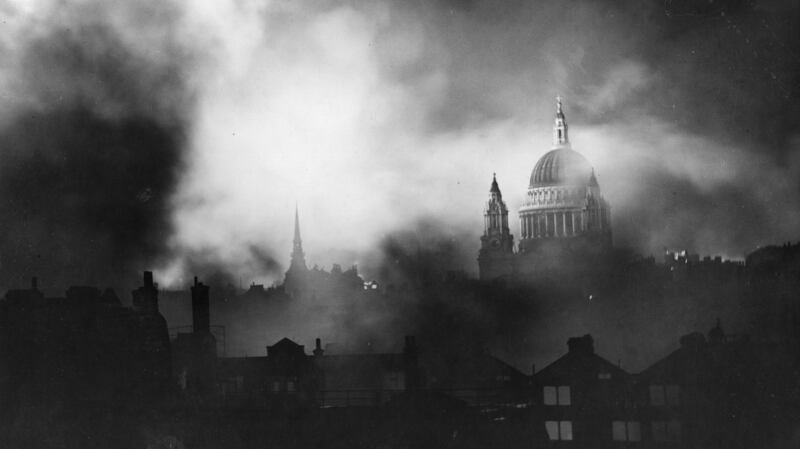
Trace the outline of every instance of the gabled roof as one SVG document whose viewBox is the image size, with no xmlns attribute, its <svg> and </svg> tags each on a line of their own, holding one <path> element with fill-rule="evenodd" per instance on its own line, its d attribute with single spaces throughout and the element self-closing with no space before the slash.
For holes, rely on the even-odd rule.
<svg viewBox="0 0 800 449">
<path fill-rule="evenodd" d="M 269 357 L 284 356 L 301 356 L 305 355 L 304 347 L 287 338 L 283 338 L 272 346 L 267 346 L 267 353 Z"/>
<path fill-rule="evenodd" d="M 568 353 L 563 356 L 534 375 L 537 380 L 543 379 L 560 378 L 596 378 L 597 373 L 608 373 L 615 377 L 620 378 L 629 377 L 630 374 L 607 360 L 595 354 L 572 353 Z"/>
</svg>

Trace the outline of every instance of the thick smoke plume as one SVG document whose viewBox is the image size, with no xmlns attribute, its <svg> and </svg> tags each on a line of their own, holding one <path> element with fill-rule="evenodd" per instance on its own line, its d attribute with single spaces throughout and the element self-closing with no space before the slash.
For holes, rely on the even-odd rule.
<svg viewBox="0 0 800 449">
<path fill-rule="evenodd" d="M 39 275 L 45 287 L 82 283 L 125 284 L 131 275 L 165 255 L 164 241 L 171 232 L 169 200 L 178 178 L 186 142 L 187 113 L 192 100 L 183 71 L 191 59 L 178 48 L 169 47 L 169 39 L 162 39 L 154 47 L 137 33 L 170 26 L 175 10 L 154 3 L 131 7 L 113 3 L 87 2 L 65 6 L 44 4 L 7 6 L 2 49 L 4 64 L 2 68 L 3 89 L 6 94 L 0 115 L 1 162 L 0 167 L 0 218 L 4 231 L 0 243 L 2 258 L 2 284 L 7 287 L 19 286 L 25 277 Z"/>
<path fill-rule="evenodd" d="M 530 170 L 549 145 L 554 95 L 563 94 L 574 147 L 592 161 L 612 208 L 616 242 L 652 254 L 667 246 L 738 258 L 759 245 L 796 238 L 800 160 L 797 136 L 797 17 L 781 2 L 737 2 L 710 6 L 705 2 L 580 2 L 567 5 L 547 2 L 327 2 L 312 4 L 225 1 L 207 5 L 162 2 L 41 2 L 7 3 L 2 36 L 4 103 L 0 116 L 3 136 L 3 212 L 6 234 L 3 262 L 9 281 L 64 266 L 89 268 L 61 277 L 87 281 L 125 276 L 144 266 L 157 268 L 165 284 L 182 286 L 197 269 L 269 283 L 281 277 L 291 245 L 292 209 L 299 203 L 306 250 L 312 264 L 361 264 L 379 257 L 381 240 L 426 219 L 473 233 L 462 240 L 468 256 L 458 264 L 473 272 L 482 209 L 492 171 L 496 173 L 512 212 L 522 203 Z"/>
<path fill-rule="evenodd" d="M 591 161 L 612 207 L 616 242 L 647 254 L 660 253 L 663 246 L 739 258 L 759 245 L 796 238 L 800 160 L 794 123 L 797 67 L 793 20 L 779 2 L 747 3 L 709 8 L 703 3 L 582 2 L 567 4 L 477 1 L 424 4 L 393 2 L 362 4 L 331 2 L 320 5 L 267 5 L 257 13 L 247 8 L 223 8 L 220 63 L 202 91 L 192 135 L 192 158 L 175 201 L 176 233 L 170 243 L 177 257 L 166 267 L 167 278 L 186 282 L 187 251 L 201 248 L 209 263 L 227 267 L 232 276 L 269 282 L 280 278 L 281 269 L 254 271 L 247 248 L 258 245 L 284 267 L 291 244 L 292 210 L 299 203 L 306 251 L 312 264 L 358 263 L 367 274 L 385 236 L 411 229 L 421 219 L 472 232 L 462 240 L 467 257 L 457 264 L 474 273 L 483 202 L 494 171 L 512 211 L 521 206 L 532 166 L 549 147 L 554 95 L 564 94 L 573 145 Z"/>
</svg>

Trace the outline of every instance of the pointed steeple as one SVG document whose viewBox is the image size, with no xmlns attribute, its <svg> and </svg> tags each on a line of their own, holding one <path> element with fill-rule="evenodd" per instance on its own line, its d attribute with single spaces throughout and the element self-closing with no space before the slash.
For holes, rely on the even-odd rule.
<svg viewBox="0 0 800 449">
<path fill-rule="evenodd" d="M 553 141 L 554 147 L 567 147 L 570 145 L 568 137 L 568 127 L 565 116 L 562 109 L 562 98 L 557 95 L 556 100 L 557 108 L 553 130 Z"/>
<path fill-rule="evenodd" d="M 291 256 L 291 268 L 297 267 L 298 268 L 307 269 L 305 261 L 300 232 L 298 208 L 296 204 L 294 234 L 293 245 L 293 250 Z"/>
<path fill-rule="evenodd" d="M 496 173 L 493 173 L 493 179 L 490 190 L 490 193 L 493 194 L 501 195 L 501 194 L 496 178 Z"/>
</svg>

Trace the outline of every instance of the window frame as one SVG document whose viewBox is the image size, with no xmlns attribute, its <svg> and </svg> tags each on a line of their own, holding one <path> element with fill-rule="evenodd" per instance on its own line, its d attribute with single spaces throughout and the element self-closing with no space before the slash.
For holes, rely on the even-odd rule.
<svg viewBox="0 0 800 449">
<path fill-rule="evenodd" d="M 571 395 L 571 385 L 545 385 L 542 390 L 543 394 L 543 405 L 548 406 L 572 406 Z M 553 401 L 548 401 L 548 397 L 554 397 L 555 402 L 551 403 Z M 551 395 L 546 394 L 549 388 L 552 393 Z"/>
<path fill-rule="evenodd" d="M 677 384 L 650 384 L 648 389 L 649 397 L 649 405 L 660 407 L 666 406 L 671 407 L 676 407 L 681 405 L 681 386 Z"/>
<path fill-rule="evenodd" d="M 549 441 L 574 441 L 574 435 L 573 422 L 570 420 L 560 420 L 558 421 L 550 420 L 545 422 L 545 428 Z"/>
<path fill-rule="evenodd" d="M 614 420 L 612 423 L 612 440 L 618 442 L 642 442 L 641 421 L 632 421 Z M 623 434 L 621 439 L 619 438 L 619 434 L 620 426 Z"/>
</svg>

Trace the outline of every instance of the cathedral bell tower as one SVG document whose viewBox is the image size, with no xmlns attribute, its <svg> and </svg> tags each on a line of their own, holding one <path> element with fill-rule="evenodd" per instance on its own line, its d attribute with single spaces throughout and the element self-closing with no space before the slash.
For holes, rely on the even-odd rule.
<svg viewBox="0 0 800 449">
<path fill-rule="evenodd" d="M 495 176 L 493 176 L 489 199 L 486 204 L 484 215 L 484 232 L 481 238 L 481 247 L 478 258 L 480 275 L 480 279 L 493 279 L 507 277 L 511 275 L 513 267 L 513 237 L 510 233 L 508 225 L 508 210 L 504 201 Z"/>
</svg>

